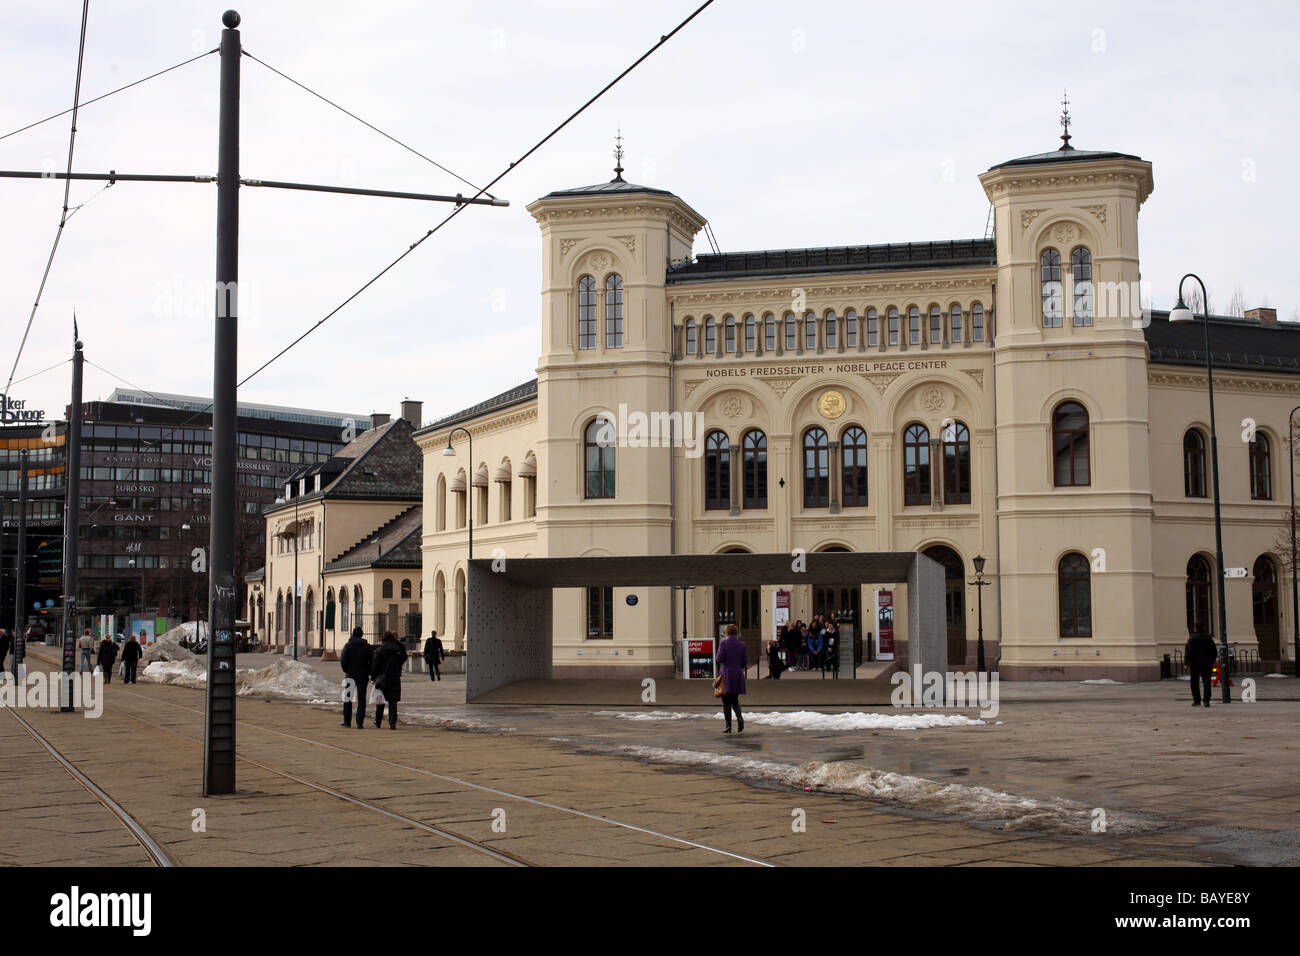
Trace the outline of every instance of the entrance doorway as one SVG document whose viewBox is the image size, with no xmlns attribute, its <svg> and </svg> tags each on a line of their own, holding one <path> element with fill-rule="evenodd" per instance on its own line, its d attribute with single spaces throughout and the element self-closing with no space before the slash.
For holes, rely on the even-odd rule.
<svg viewBox="0 0 1300 956">
<path fill-rule="evenodd" d="M 1261 661 L 1280 661 L 1277 573 L 1276 567 L 1269 557 L 1262 555 L 1254 563 L 1252 590 L 1255 635 L 1258 642 L 1258 653 Z"/>
<path fill-rule="evenodd" d="M 924 550 L 924 554 L 944 567 L 945 577 L 945 615 L 948 651 L 948 663 L 965 665 L 967 657 L 965 610 L 965 570 L 963 561 L 957 553 L 946 546 L 936 545 Z"/>
</svg>

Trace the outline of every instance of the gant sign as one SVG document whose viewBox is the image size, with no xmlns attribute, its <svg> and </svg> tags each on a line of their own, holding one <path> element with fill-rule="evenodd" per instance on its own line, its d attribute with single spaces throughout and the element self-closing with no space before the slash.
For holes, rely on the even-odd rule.
<svg viewBox="0 0 1300 956">
<path fill-rule="evenodd" d="M 44 410 L 36 409 L 28 409 L 24 400 L 15 400 L 4 394 L 0 394 L 0 424 L 6 425 L 28 423 L 39 423 L 43 421 L 45 416 Z"/>
</svg>

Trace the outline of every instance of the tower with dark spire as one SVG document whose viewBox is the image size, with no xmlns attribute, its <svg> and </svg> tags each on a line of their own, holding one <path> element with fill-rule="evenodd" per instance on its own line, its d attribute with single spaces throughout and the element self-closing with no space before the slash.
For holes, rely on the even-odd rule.
<svg viewBox="0 0 1300 956">
<path fill-rule="evenodd" d="M 625 182 L 623 175 L 624 169 L 622 165 L 623 153 L 621 130 L 621 124 L 617 132 L 614 152 L 613 154 L 616 161 L 616 165 L 614 169 L 615 176 L 612 182 Z"/>
<path fill-rule="evenodd" d="M 1068 91 L 1063 93 L 1062 106 L 1062 112 L 1059 120 L 1063 130 L 1061 137 L 1063 144 L 1060 150 L 1071 150 L 1074 148 L 1069 143 L 1071 136 L 1069 131 L 1070 121 Z"/>
</svg>

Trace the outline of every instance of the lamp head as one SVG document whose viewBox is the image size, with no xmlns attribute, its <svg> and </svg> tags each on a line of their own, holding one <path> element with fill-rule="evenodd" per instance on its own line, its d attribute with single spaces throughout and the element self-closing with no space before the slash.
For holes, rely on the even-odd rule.
<svg viewBox="0 0 1300 956">
<path fill-rule="evenodd" d="M 449 443 L 442 453 L 446 457 L 455 457 L 455 451 L 449 440 Z"/>
<path fill-rule="evenodd" d="M 1188 309 L 1180 293 L 1177 303 L 1169 315 L 1169 321 L 1172 323 L 1193 321 L 1194 315 L 1189 307 Z"/>
<path fill-rule="evenodd" d="M 982 575 L 986 561 L 986 560 L 982 555 L 977 555 L 972 559 L 975 571 L 977 575 Z"/>
</svg>

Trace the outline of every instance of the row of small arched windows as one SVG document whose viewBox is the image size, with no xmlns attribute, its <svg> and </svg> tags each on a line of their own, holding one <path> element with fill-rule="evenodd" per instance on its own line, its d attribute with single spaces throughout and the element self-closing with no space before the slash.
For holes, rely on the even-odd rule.
<svg viewBox="0 0 1300 956">
<path fill-rule="evenodd" d="M 1092 261 L 1089 249 L 1079 245 L 1070 253 L 1069 291 L 1068 296 L 1071 302 L 1073 326 L 1083 327 L 1093 325 L 1094 305 L 1092 278 Z M 1066 295 L 1062 280 L 1062 257 L 1057 249 L 1048 247 L 1040 255 L 1040 271 L 1042 306 L 1042 320 L 1044 328 L 1059 328 L 1063 325 L 1064 302 Z"/>
<path fill-rule="evenodd" d="M 815 312 L 808 312 L 801 318 L 788 311 L 779 321 L 773 313 L 765 313 L 761 319 L 750 313 L 742 316 L 724 315 L 721 320 L 706 315 L 700 322 L 688 316 L 683 323 L 683 354 L 699 357 L 732 354 L 834 351 L 900 346 L 905 336 L 907 345 L 962 344 L 968 335 L 971 342 L 985 341 L 985 317 L 982 304 L 977 302 L 964 311 L 959 303 L 952 303 L 946 313 L 934 303 L 924 315 L 917 306 L 907 307 L 905 315 L 896 307 L 888 307 L 883 316 L 871 307 L 860 317 L 856 310 L 849 308 L 841 318 L 832 310 L 819 317 Z"/>
<path fill-rule="evenodd" d="M 1191 428 L 1184 434 L 1183 451 L 1185 497 L 1207 497 L 1206 458 L 1206 439 L 1200 428 Z M 1256 431 L 1249 442 L 1248 462 L 1251 499 L 1256 500 L 1272 500 L 1271 471 L 1271 442 L 1266 434 Z"/>
</svg>

